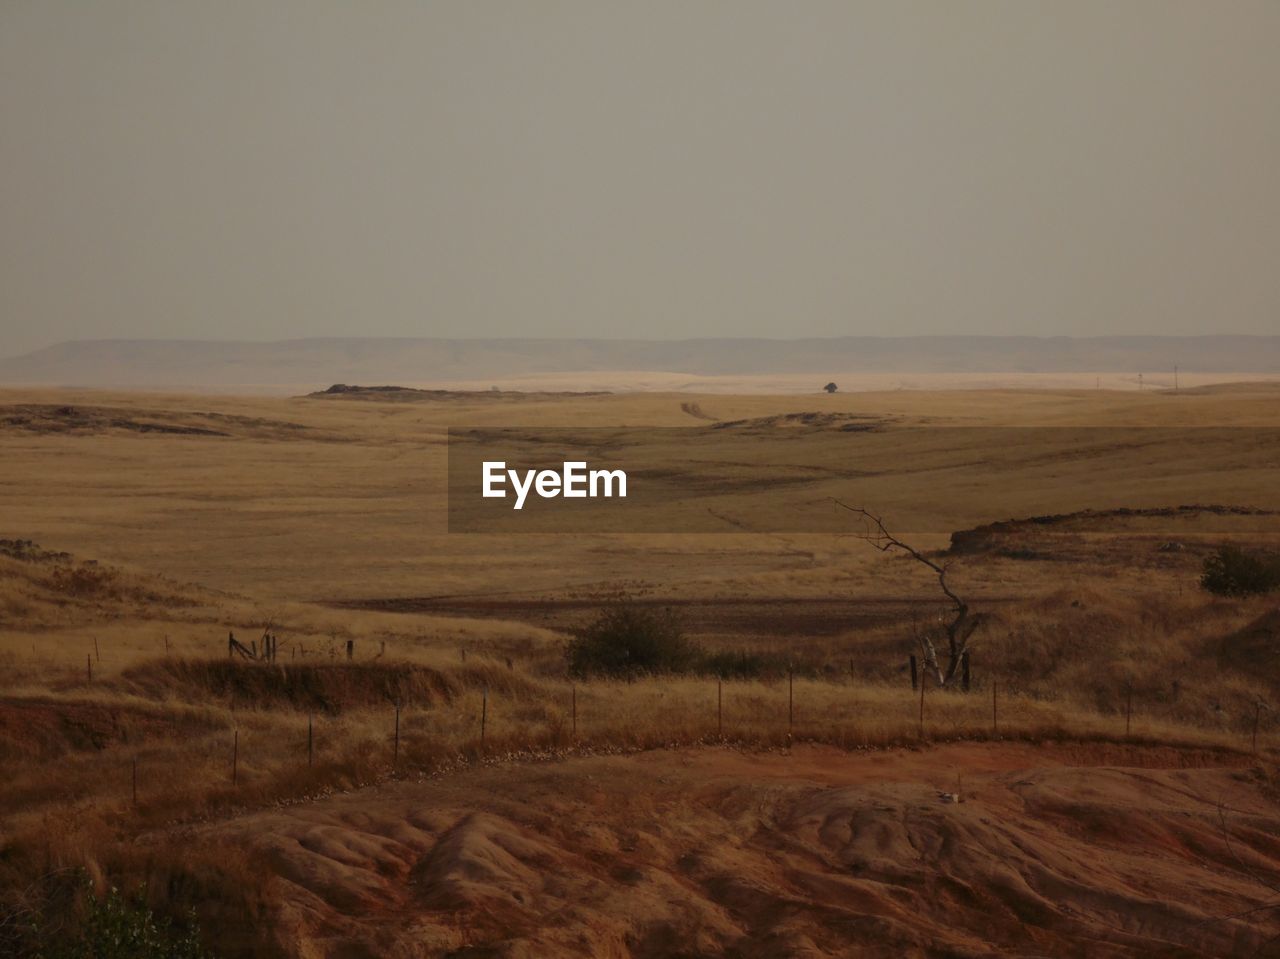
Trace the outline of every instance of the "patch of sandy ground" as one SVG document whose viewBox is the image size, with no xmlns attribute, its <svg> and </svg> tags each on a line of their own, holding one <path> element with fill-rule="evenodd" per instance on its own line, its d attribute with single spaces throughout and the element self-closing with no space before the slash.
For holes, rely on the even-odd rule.
<svg viewBox="0 0 1280 959">
<path fill-rule="evenodd" d="M 947 744 L 928 749 L 850 752 L 808 744 L 783 753 L 707 748 L 488 766 L 428 781 L 395 783 L 202 827 L 216 841 L 255 848 L 279 880 L 274 895 L 281 950 L 298 957 L 565 956 L 1089 956 L 1244 956 L 1273 954 L 1280 919 L 1280 812 L 1259 772 L 1239 756 L 1132 746 L 996 744 Z"/>
</svg>

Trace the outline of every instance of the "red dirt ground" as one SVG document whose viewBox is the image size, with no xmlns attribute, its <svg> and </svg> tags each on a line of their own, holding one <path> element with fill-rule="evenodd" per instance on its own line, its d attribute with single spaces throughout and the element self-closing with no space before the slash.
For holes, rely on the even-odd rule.
<svg viewBox="0 0 1280 959">
<path fill-rule="evenodd" d="M 256 848 L 278 880 L 275 896 L 281 950 L 298 957 L 544 956 L 1014 956 L 1167 957 L 1277 955 L 1280 932 L 1280 810 L 1268 781 L 1242 757 L 1179 749 L 1091 745 L 953 744 L 922 750 L 847 752 L 819 745 L 759 754 L 708 748 L 482 767 L 424 782 L 392 784 L 202 827 L 202 838 Z"/>
</svg>

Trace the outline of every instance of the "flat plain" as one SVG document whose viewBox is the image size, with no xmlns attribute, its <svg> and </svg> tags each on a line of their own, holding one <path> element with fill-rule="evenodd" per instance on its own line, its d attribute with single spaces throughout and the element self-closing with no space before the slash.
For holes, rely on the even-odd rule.
<svg viewBox="0 0 1280 959">
<path fill-rule="evenodd" d="M 70 929 L 79 908 L 71 875 L 142 891 L 151 909 L 181 918 L 192 907 L 216 956 L 637 955 L 1266 955 L 1280 933 L 1280 816 L 1274 784 L 1280 619 L 1273 597 L 1218 599 L 1198 587 L 1203 559 L 1223 543 L 1272 549 L 1280 531 L 1280 386 L 1235 383 L 1170 390 L 1024 389 L 782 395 L 457 392 L 251 397 L 29 389 L 0 392 L 0 760 L 0 942 L 24 949 L 27 918 Z M 652 428 L 662 440 L 627 454 L 646 469 L 715 477 L 694 533 L 674 513 L 659 532 L 448 532 L 448 429 Z M 766 664 L 747 675 L 690 674 L 579 681 L 565 671 L 566 638 L 617 599 L 674 610 L 691 639 L 710 651 Z M 877 551 L 833 498 L 872 509 L 939 564 L 984 622 L 973 641 L 971 690 L 912 690 L 906 659 L 945 608 L 934 573 L 905 554 Z M 1084 429 L 1116 431 L 1105 456 L 1042 455 L 989 436 L 1051 436 Z M 772 513 L 824 502 L 831 528 L 794 533 Z M 228 656 L 228 632 L 258 654 L 275 636 L 275 661 Z M 943 450 L 893 444 L 919 430 L 956 439 Z M 854 443 L 880 443 L 875 476 L 858 474 Z"/>
</svg>

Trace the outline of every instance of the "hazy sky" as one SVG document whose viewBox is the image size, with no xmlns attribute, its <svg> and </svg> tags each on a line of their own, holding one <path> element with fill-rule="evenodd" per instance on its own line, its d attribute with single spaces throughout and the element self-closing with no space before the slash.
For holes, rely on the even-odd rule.
<svg viewBox="0 0 1280 959">
<path fill-rule="evenodd" d="M 1050 334 L 1280 332 L 1280 3 L 1154 0 L 962 2 L 548 2 L 152 2 L 0 1 L 0 355 L 90 337 L 278 338 L 321 335 L 772 336 L 965 332 Z"/>
</svg>

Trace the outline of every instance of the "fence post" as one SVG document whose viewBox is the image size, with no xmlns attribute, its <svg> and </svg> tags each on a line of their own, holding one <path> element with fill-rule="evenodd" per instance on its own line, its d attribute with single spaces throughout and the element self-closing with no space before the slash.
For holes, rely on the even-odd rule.
<svg viewBox="0 0 1280 959">
<path fill-rule="evenodd" d="M 98 639 L 96 635 L 94 637 L 94 653 L 95 661 L 100 662 L 100 652 Z"/>
<path fill-rule="evenodd" d="M 482 690 L 482 706 L 481 729 L 481 744 L 483 745 L 486 737 L 487 715 L 487 685 Z"/>
<path fill-rule="evenodd" d="M 794 708 L 793 669 L 789 668 L 788 673 L 788 740 L 792 739 L 794 723 Z"/>
<path fill-rule="evenodd" d="M 1131 727 L 1132 693 L 1132 680 L 1126 682 L 1126 702 L 1125 725 L 1125 735 L 1129 738 Z"/>
<path fill-rule="evenodd" d="M 909 660 L 911 687 L 914 692 L 918 687 L 918 666 L 916 656 L 913 654 L 909 656 Z"/>
<path fill-rule="evenodd" d="M 235 787 L 238 782 L 238 728 L 233 733 L 233 752 L 232 775 L 232 783 Z"/>
<path fill-rule="evenodd" d="M 919 707 L 918 732 L 919 738 L 924 739 L 924 722 L 925 700 L 925 688 L 927 684 L 927 672 L 920 675 L 919 692 L 920 692 Z"/>
<path fill-rule="evenodd" d="M 87 679 L 90 683 L 93 677 L 92 672 L 92 658 L 91 654 L 86 654 L 87 672 Z"/>
<path fill-rule="evenodd" d="M 354 640 L 348 639 L 346 642 L 346 654 L 349 661 L 353 659 L 354 651 Z"/>
</svg>

